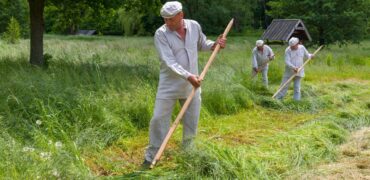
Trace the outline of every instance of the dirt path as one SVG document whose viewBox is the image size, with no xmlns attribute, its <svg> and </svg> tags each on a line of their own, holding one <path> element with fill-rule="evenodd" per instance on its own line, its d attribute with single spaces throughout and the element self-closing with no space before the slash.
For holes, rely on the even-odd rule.
<svg viewBox="0 0 370 180">
<path fill-rule="evenodd" d="M 367 127 L 352 133 L 348 143 L 344 144 L 340 147 L 340 154 L 337 162 L 326 164 L 320 165 L 303 175 L 298 178 L 301 179 L 311 179 L 334 180 L 341 179 L 366 180 L 370 180 L 370 127 Z"/>
</svg>

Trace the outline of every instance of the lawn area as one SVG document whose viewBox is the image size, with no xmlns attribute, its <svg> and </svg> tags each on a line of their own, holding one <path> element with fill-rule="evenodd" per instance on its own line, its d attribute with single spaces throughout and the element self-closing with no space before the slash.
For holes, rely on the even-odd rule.
<svg viewBox="0 0 370 180">
<path fill-rule="evenodd" d="M 350 133 L 361 128 L 370 126 L 370 40 L 366 40 L 361 43 L 344 46 L 331 45 L 323 49 L 305 68 L 306 75 L 302 83 L 302 101 L 298 102 L 293 101 L 291 88 L 283 102 L 270 98 L 278 88 L 284 69 L 284 51 L 287 46 L 271 45 L 277 57 L 270 65 L 269 74 L 270 87 L 265 89 L 259 81 L 251 80 L 251 51 L 257 37 L 228 37 L 228 46 L 220 52 L 205 78 L 202 87 L 202 109 L 195 149 L 185 152 L 181 148 L 181 125 L 175 132 L 163 157 L 156 168 L 150 171 L 142 171 L 139 167 L 143 159 L 144 151 L 148 141 L 148 127 L 154 104 L 159 72 L 159 63 L 152 37 L 76 36 L 66 36 L 46 35 L 44 45 L 48 63 L 48 69 L 42 69 L 31 66 L 28 62 L 29 40 L 23 40 L 18 44 L 10 45 L 0 40 L 0 99 L 0 162 L 0 177 L 7 179 L 44 179 L 52 177 L 59 179 L 124 178 L 202 179 L 206 178 L 225 179 L 281 179 L 305 172 L 320 163 L 334 162 L 338 159 L 340 151 L 338 147 L 349 140 Z M 210 56 L 210 52 L 201 52 L 199 57 L 201 70 Z M 312 54 L 316 47 L 307 47 Z"/>
</svg>

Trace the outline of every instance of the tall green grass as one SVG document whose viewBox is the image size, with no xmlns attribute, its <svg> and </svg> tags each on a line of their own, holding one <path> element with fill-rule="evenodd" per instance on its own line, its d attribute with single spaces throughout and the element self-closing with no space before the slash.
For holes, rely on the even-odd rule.
<svg viewBox="0 0 370 180">
<path fill-rule="evenodd" d="M 269 138 L 262 146 L 241 147 L 233 149 L 212 144 L 207 144 L 197 151 L 186 154 L 180 159 L 182 170 L 187 172 L 188 179 L 209 177 L 217 179 L 219 178 L 234 179 L 279 179 L 283 177 L 285 173 L 296 168 L 300 168 L 311 165 L 312 163 L 324 160 L 332 160 L 335 156 L 335 146 L 345 140 L 345 130 L 330 122 L 320 122 L 320 124 L 309 125 L 290 132 L 285 133 Z"/>
<path fill-rule="evenodd" d="M 0 137 L 1 161 L 0 176 L 7 178 L 39 178 L 53 177 L 65 179 L 88 178 L 95 176 L 85 159 L 93 157 L 102 159 L 102 164 L 110 164 L 110 160 L 102 157 L 101 152 L 109 147 L 114 146 L 123 139 L 132 139 L 147 131 L 154 104 L 159 72 L 159 62 L 151 37 L 97 37 L 75 36 L 56 36 L 46 35 L 45 40 L 45 52 L 48 57 L 49 69 L 41 69 L 31 66 L 28 62 L 29 40 L 22 40 L 19 44 L 11 45 L 0 41 L 0 100 Z M 285 46 L 272 46 L 278 57 L 269 65 L 270 88 L 265 88 L 258 80 L 254 82 L 250 77 L 251 71 L 250 53 L 256 39 L 252 37 L 229 37 L 228 46 L 217 57 L 202 85 L 202 110 L 201 121 L 207 121 L 258 107 L 273 111 L 300 113 L 318 113 L 335 110 L 362 100 L 368 84 L 370 68 L 368 52 L 369 41 L 365 41 L 362 46 L 352 45 L 342 48 L 335 46 L 323 50 L 308 66 L 302 88 L 303 98 L 301 102 L 291 101 L 291 91 L 283 102 L 270 99 L 280 83 L 284 68 L 283 53 Z M 257 174 L 245 174 L 251 171 L 256 171 L 265 178 L 280 177 L 290 167 L 298 167 L 302 164 L 277 167 L 253 154 L 257 149 L 271 153 L 281 153 L 267 147 L 241 147 L 236 150 L 211 144 L 200 148 L 205 151 L 192 154 L 193 161 L 201 163 L 190 165 L 200 170 L 187 175 L 177 171 L 176 174 L 187 177 L 257 177 Z M 321 125 L 326 128 L 342 132 L 342 127 L 351 128 L 367 124 L 367 116 L 362 123 L 349 125 L 343 122 L 339 125 Z M 106 165 L 105 174 L 119 174 L 126 171 L 116 166 Z M 210 56 L 210 52 L 201 52 L 200 57 L 200 71 Z M 352 119 L 353 111 L 339 113 L 341 119 Z M 202 158 L 209 158 L 205 163 L 211 163 L 211 170 L 203 170 Z M 276 146 L 275 141 L 283 141 L 283 137 L 266 141 L 266 143 Z M 274 163 L 292 158 L 288 156 L 270 161 Z M 243 159 L 241 155 L 248 157 L 239 165 L 234 159 Z M 178 161 L 185 169 L 188 159 Z M 345 82 L 349 78 L 366 83 Z M 352 110 L 358 112 L 367 106 L 365 101 L 363 107 Z M 325 139 L 327 134 L 323 134 L 324 140 L 332 143 L 333 139 Z M 238 168 L 250 170 L 241 173 Z M 166 169 L 159 173 L 174 171 Z M 280 147 L 277 151 L 281 151 L 286 147 Z M 332 83 L 338 80 L 344 83 Z M 275 167 L 283 170 L 274 171 Z M 363 89 L 359 93 L 356 88 Z M 307 129 L 315 128 L 308 125 Z M 212 176 L 210 172 L 217 173 Z M 333 156 L 329 153 L 324 155 Z"/>
<path fill-rule="evenodd" d="M 179 166 L 174 169 L 174 174 L 185 179 L 282 179 L 292 173 L 311 167 L 319 162 L 330 162 L 335 161 L 338 152 L 336 146 L 346 141 L 348 133 L 351 130 L 370 125 L 370 113 L 362 111 L 361 114 L 350 113 L 326 116 L 309 122 L 289 131 L 277 134 L 275 136 L 264 138 L 260 144 L 256 145 L 239 146 L 234 148 L 210 142 L 199 142 L 196 150 L 180 153 L 176 160 Z M 151 175 L 155 178 L 155 173 Z M 167 177 L 173 177 L 173 175 Z"/>
</svg>

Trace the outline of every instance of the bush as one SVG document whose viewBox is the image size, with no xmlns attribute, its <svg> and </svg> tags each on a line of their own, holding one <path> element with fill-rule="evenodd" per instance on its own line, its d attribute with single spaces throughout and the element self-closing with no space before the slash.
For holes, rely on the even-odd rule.
<svg viewBox="0 0 370 180">
<path fill-rule="evenodd" d="M 7 31 L 4 33 L 3 38 L 6 42 L 14 44 L 19 42 L 19 40 L 21 35 L 20 30 L 20 26 L 18 21 L 13 17 L 10 20 L 9 25 L 8 23 Z"/>
</svg>

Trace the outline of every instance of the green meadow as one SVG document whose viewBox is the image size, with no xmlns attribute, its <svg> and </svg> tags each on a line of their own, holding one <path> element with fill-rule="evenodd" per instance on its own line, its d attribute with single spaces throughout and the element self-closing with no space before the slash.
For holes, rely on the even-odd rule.
<svg viewBox="0 0 370 180">
<path fill-rule="evenodd" d="M 29 64 L 29 40 L 23 40 L 18 44 L 8 44 L 0 40 L 0 179 L 91 179 L 95 178 L 142 179 L 282 179 L 309 169 L 319 163 L 334 162 L 338 156 L 338 145 L 345 143 L 350 133 L 362 127 L 370 127 L 370 40 L 366 40 L 361 43 L 343 46 L 331 45 L 321 50 L 305 69 L 306 75 L 302 82 L 302 100 L 298 102 L 292 100 L 292 86 L 283 101 L 277 101 L 271 98 L 280 84 L 284 69 L 284 51 L 287 45 L 271 45 L 277 57 L 269 66 L 269 88 L 264 87 L 259 76 L 255 79 L 251 79 L 251 51 L 258 37 L 243 36 L 228 37 L 228 46 L 218 54 L 202 84 L 202 106 L 196 146 L 191 150 L 185 151 L 181 150 L 182 126 L 176 130 L 162 158 L 153 170 L 141 170 L 140 167 L 148 140 L 148 125 L 152 115 L 159 75 L 159 62 L 152 37 L 66 36 L 46 35 L 44 41 L 44 50 L 49 68 L 42 69 Z M 209 58 L 211 52 L 200 52 L 200 72 Z M 317 47 L 311 46 L 307 49 L 313 53 Z M 180 111 L 178 105 L 175 111 Z"/>
</svg>

